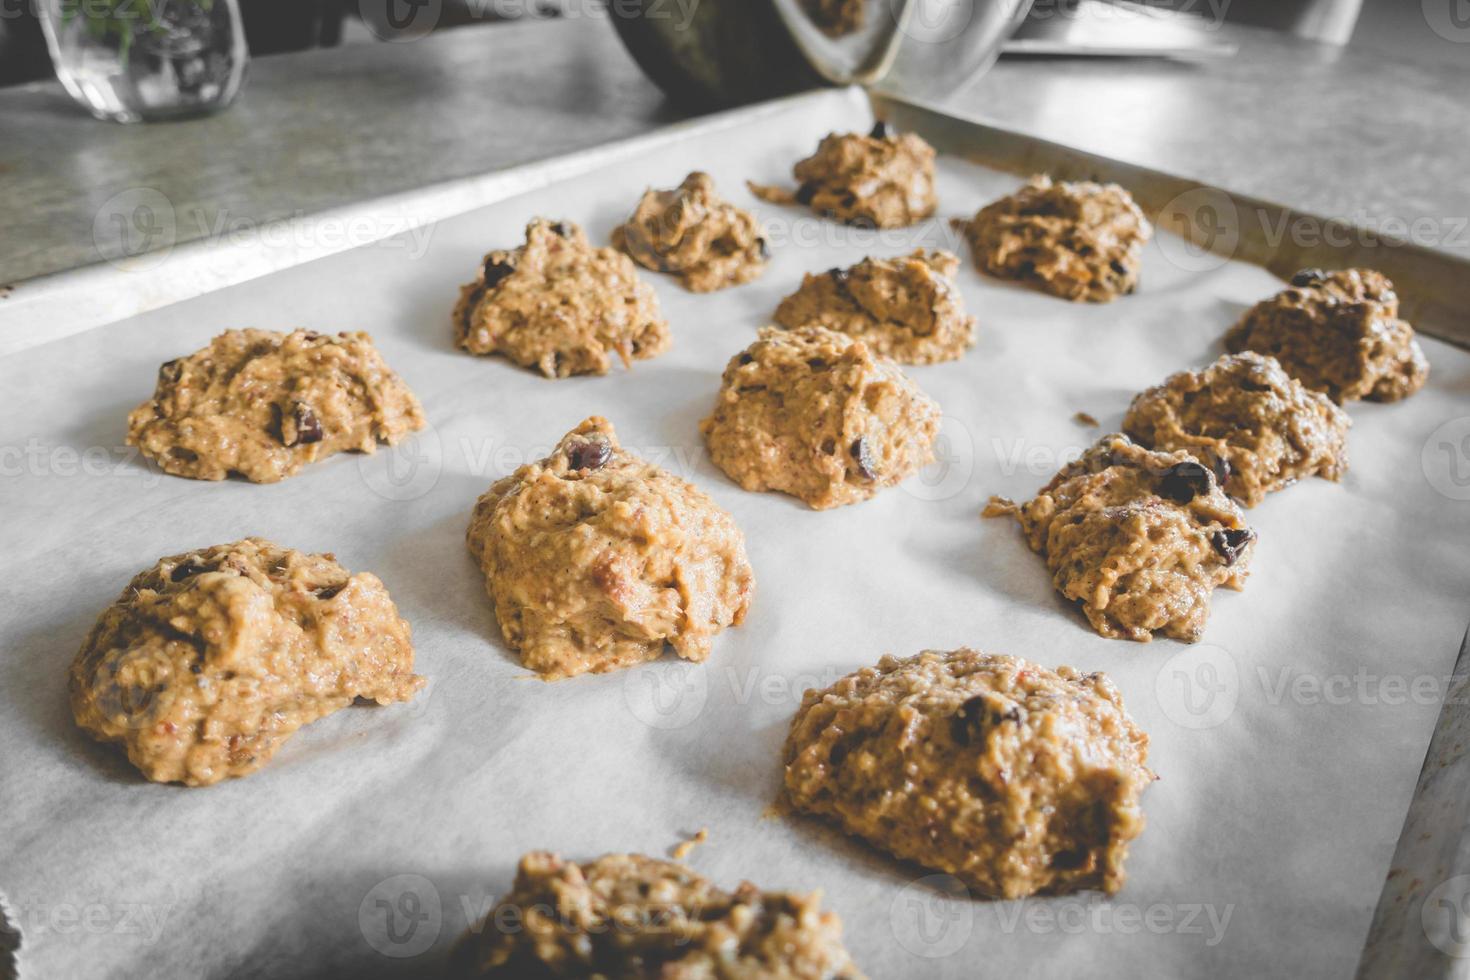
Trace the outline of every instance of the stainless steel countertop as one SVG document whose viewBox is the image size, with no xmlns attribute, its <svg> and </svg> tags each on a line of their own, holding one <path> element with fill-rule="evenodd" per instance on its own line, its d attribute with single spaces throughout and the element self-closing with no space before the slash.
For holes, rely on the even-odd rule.
<svg viewBox="0 0 1470 980">
<path fill-rule="evenodd" d="M 262 223 L 546 158 L 648 131 L 681 117 L 635 67 L 601 17 L 465 28 L 414 42 L 364 45 L 257 59 L 238 105 L 215 117 L 170 124 L 131 127 L 96 122 L 72 105 L 56 83 L 0 90 L 0 284 L 95 264 L 116 246 L 104 221 L 94 236 L 94 219 L 112 196 L 139 186 L 159 189 L 181 215 L 178 243 L 239 222 Z M 1470 108 L 1461 97 L 1470 73 L 1453 68 L 1385 64 L 1370 56 L 1244 28 L 1226 28 L 1242 48 L 1237 58 L 1199 63 L 1008 58 L 945 104 L 954 112 L 1312 212 L 1380 227 L 1388 220 L 1422 221 L 1408 238 L 1470 257 L 1470 187 L 1459 170 L 1470 128 Z"/>
</svg>

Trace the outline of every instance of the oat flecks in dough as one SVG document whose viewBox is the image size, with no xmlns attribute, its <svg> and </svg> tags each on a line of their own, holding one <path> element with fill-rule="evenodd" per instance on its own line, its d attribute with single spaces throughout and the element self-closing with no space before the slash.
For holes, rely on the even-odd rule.
<svg viewBox="0 0 1470 980">
<path fill-rule="evenodd" d="M 613 245 L 647 268 L 677 276 L 684 287 L 694 292 L 708 292 L 752 281 L 762 273 L 768 258 L 768 247 L 759 224 L 752 215 L 717 196 L 712 178 L 702 172 L 691 173 L 677 189 L 646 191 L 630 219 L 613 232 Z"/>
<path fill-rule="evenodd" d="M 1186 452 L 1165 453 L 1146 450 L 1119 433 L 1104 436 L 1079 459 L 1063 468 L 1032 500 L 1020 506 L 996 497 L 986 509 L 986 516 L 1015 515 L 1031 548 L 1044 557 L 1058 593 L 1080 604 L 1091 625 L 1104 637 L 1148 641 L 1155 631 L 1190 643 L 1200 638 L 1208 618 L 1212 591 L 1219 586 L 1240 590 L 1244 585 L 1256 538 L 1238 506 L 1226 496 L 1209 467 Z"/>
<path fill-rule="evenodd" d="M 1309 268 L 1294 275 L 1290 287 L 1254 306 L 1225 336 L 1225 348 L 1233 353 L 1249 350 L 1275 357 L 1289 374 L 1339 403 L 1360 399 L 1389 402 L 1410 396 L 1426 382 L 1429 366 L 1410 324 L 1398 317 L 1399 301 L 1391 282 L 1375 270 L 1351 269 L 1328 272 Z"/>
<path fill-rule="evenodd" d="M 301 329 L 290 333 L 248 329 L 226 331 L 197 353 L 165 363 L 159 370 L 154 397 L 130 413 L 127 441 L 171 475 L 218 481 L 234 473 L 258 483 L 275 482 L 294 475 L 305 465 L 343 451 L 374 452 L 379 440 L 391 445 L 426 424 L 420 402 L 385 362 L 366 333 L 341 333 L 333 337 Z"/>
<path fill-rule="evenodd" d="M 968 240 L 978 270 L 1000 278 L 1011 279 L 1073 301 L 1106 302 L 1137 290 L 1143 248 L 1152 235 L 1152 227 L 1128 192 L 1116 184 L 1054 182 L 1045 175 L 1032 177 L 1020 190 L 981 209 L 970 222 L 956 222 Z"/>
<path fill-rule="evenodd" d="M 452 957 L 452 977 L 532 978 L 728 978 L 770 978 L 774 980 L 864 980 L 841 942 L 842 923 L 835 913 L 821 911 L 817 895 L 763 891 L 748 882 L 727 893 L 681 864 L 633 854 L 611 854 L 581 865 L 546 852 L 532 852 L 522 857 L 512 889 L 477 927 L 462 938 Z"/>
<path fill-rule="evenodd" d="M 800 186 L 795 192 L 750 183 L 750 190 L 763 199 L 777 204 L 796 203 L 808 206 L 821 215 L 853 225 L 883 228 L 908 227 L 932 215 L 937 207 L 934 186 L 934 148 L 913 133 L 895 134 L 880 122 L 869 135 L 831 133 L 821 141 L 816 152 L 794 165 L 794 175 Z"/>
<path fill-rule="evenodd" d="M 1127 715 L 1115 686 L 1102 674 L 1082 674 L 1066 666 L 1053 671 L 1018 658 L 962 649 L 950 652 L 929 651 L 907 659 L 888 658 L 845 677 L 828 689 L 806 691 L 785 745 L 783 802 L 794 810 L 818 815 L 889 853 L 954 876 L 980 894 L 1008 898 L 1096 889 L 1111 893 L 1121 888 L 1128 843 L 1144 829 L 1140 795 L 1155 777 L 1146 766 L 1148 740 Z"/>
<path fill-rule="evenodd" d="M 1202 372 L 1183 371 L 1135 397 L 1122 425 L 1126 434 L 1144 447 L 1164 451 L 1187 451 L 1210 466 L 1227 493 L 1248 507 L 1255 507 L 1270 493 L 1311 475 L 1337 481 L 1347 468 L 1346 437 L 1351 423 L 1346 413 L 1323 394 L 1308 389 L 1288 375 L 1273 358 L 1249 352 L 1223 356 Z"/>
<path fill-rule="evenodd" d="M 953 281 L 960 260 L 948 251 L 920 249 L 908 256 L 889 259 L 867 258 L 852 267 L 805 275 L 800 289 L 783 300 L 773 316 L 778 325 L 789 328 L 819 325 L 863 341 L 871 350 L 905 364 L 928 364 L 957 359 L 974 343 L 975 320 L 964 311 L 963 301 Z"/>
<path fill-rule="evenodd" d="M 933 461 L 941 409 L 890 360 L 876 355 L 866 344 L 818 326 L 789 330 L 766 327 L 757 341 L 727 364 L 714 412 L 700 424 L 713 462 L 747 491 L 774 490 L 794 495 L 816 510 L 864 501 L 914 474 Z"/>
<path fill-rule="evenodd" d="M 838 38 L 846 36 L 862 28 L 866 20 L 865 8 L 869 0 L 802 0 L 802 6 L 817 27 L 829 37 Z"/>
<path fill-rule="evenodd" d="M 695 486 L 622 449 L 610 422 L 594 416 L 565 436 L 553 454 L 497 482 L 477 501 L 467 535 L 468 549 L 481 565 L 506 642 L 520 653 L 523 664 L 548 680 L 608 671 L 659 658 L 667 642 L 681 658 L 705 661 L 716 633 L 743 621 L 755 586 L 742 535 L 731 517 Z"/>
<path fill-rule="evenodd" d="M 150 780 L 200 786 L 247 774 L 264 765 L 295 731 L 362 698 L 385 704 L 410 700 L 425 682 L 413 673 L 414 658 L 409 625 L 398 613 L 382 582 L 370 573 L 349 573 L 330 555 L 309 555 L 253 538 L 165 558 L 135 578 L 95 625 L 69 671 L 71 705 L 77 724 L 99 740 L 124 742 L 130 761 Z"/>
<path fill-rule="evenodd" d="M 639 279 L 633 261 L 613 248 L 591 248 L 582 229 L 571 223 L 536 219 L 526 227 L 526 244 L 515 249 L 491 251 L 485 258 L 475 281 L 463 286 L 453 316 L 457 344 L 471 354 L 499 354 L 524 367 L 536 369 L 549 378 L 608 373 L 614 355 L 628 368 L 634 360 L 651 358 L 667 350 L 671 338 L 652 287 Z"/>
</svg>

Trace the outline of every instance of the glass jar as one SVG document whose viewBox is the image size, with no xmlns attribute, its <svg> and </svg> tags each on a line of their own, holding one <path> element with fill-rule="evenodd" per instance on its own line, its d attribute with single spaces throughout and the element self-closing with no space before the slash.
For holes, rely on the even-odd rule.
<svg viewBox="0 0 1470 980">
<path fill-rule="evenodd" d="M 56 73 L 68 93 L 99 119 L 130 122 L 184 118 L 216 111 L 229 105 L 239 91 L 248 63 L 248 52 L 237 0 L 38 0 L 41 20 Z"/>
</svg>

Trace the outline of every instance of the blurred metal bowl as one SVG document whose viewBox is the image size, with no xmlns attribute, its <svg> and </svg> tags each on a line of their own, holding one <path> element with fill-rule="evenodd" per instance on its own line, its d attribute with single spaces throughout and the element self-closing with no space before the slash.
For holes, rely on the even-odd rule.
<svg viewBox="0 0 1470 980">
<path fill-rule="evenodd" d="M 919 98 L 944 97 L 990 66 L 1031 6 L 1032 0 L 864 0 L 864 24 L 841 37 L 829 36 L 813 22 L 800 0 L 619 0 L 608 5 L 621 38 L 639 65 L 672 99 L 697 108 L 711 108 L 742 104 L 826 84 L 860 84 Z"/>
</svg>

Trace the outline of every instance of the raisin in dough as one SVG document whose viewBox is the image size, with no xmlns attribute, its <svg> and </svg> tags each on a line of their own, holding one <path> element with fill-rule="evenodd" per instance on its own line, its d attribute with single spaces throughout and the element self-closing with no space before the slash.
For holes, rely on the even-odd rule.
<svg viewBox="0 0 1470 980">
<path fill-rule="evenodd" d="M 666 350 L 671 340 L 653 288 L 639 279 L 631 259 L 612 248 L 591 248 L 583 231 L 575 224 L 536 219 L 526 227 L 526 244 L 515 249 L 491 251 L 485 258 L 476 281 L 463 286 L 453 317 L 458 345 L 472 354 L 499 354 L 524 367 L 536 369 L 550 379 L 582 374 L 607 374 L 613 353 L 629 368 L 634 360 L 652 358 Z"/>
<path fill-rule="evenodd" d="M 675 190 L 647 190 L 630 219 L 613 232 L 613 244 L 646 268 L 676 275 L 684 287 L 694 292 L 708 292 L 752 281 L 764 271 L 769 249 L 758 222 L 750 213 L 721 199 L 715 192 L 713 179 L 703 172 L 693 172 Z"/>
<path fill-rule="evenodd" d="M 1116 892 L 1123 883 L 1127 846 L 1145 827 L 1139 796 L 1155 777 L 1146 766 L 1148 740 L 1127 715 L 1116 687 L 1103 674 L 1082 674 L 1065 665 L 1053 671 L 1018 658 L 962 649 L 950 652 L 928 651 L 905 660 L 889 657 L 845 677 L 825 690 L 806 690 L 785 744 L 783 803 L 794 810 L 818 815 L 889 853 L 955 877 L 981 894 L 1009 899 L 1090 889 Z"/>
<path fill-rule="evenodd" d="M 1125 433 L 1144 447 L 1165 452 L 1184 450 L 1211 466 L 1224 490 L 1247 507 L 1257 506 L 1268 494 L 1314 474 L 1336 482 L 1347 468 L 1346 437 L 1351 423 L 1346 413 L 1322 393 L 1311 391 L 1288 375 L 1273 358 L 1249 352 L 1223 356 L 1202 372 L 1182 371 L 1134 398 L 1123 424 Z"/>
<path fill-rule="evenodd" d="M 755 586 L 742 535 L 730 516 L 693 485 L 621 449 L 611 423 L 593 416 L 564 437 L 552 455 L 497 482 L 477 502 L 467 534 L 468 549 L 481 564 L 506 642 L 520 653 L 523 664 L 548 679 L 608 671 L 659 658 L 666 642 L 685 660 L 705 661 L 717 632 L 743 621 Z"/>
<path fill-rule="evenodd" d="M 546 852 L 532 852 L 522 857 L 512 889 L 479 926 L 463 937 L 452 956 L 451 977 L 529 978 L 665 978 L 669 980 L 757 980 L 863 980 L 841 941 L 842 923 L 835 913 L 820 910 L 819 896 L 763 891 L 747 882 L 728 893 L 681 864 L 640 855 L 611 854 L 581 865 Z"/>
<path fill-rule="evenodd" d="M 1000 278 L 1011 279 L 1072 301 L 1107 302 L 1137 289 L 1143 249 L 1152 234 L 1152 227 L 1128 192 L 1115 184 L 1053 182 L 1048 176 L 1034 176 L 1017 192 L 982 208 L 969 223 L 958 222 L 968 241 L 978 270 Z"/>
<path fill-rule="evenodd" d="M 1219 586 L 1242 589 L 1257 535 L 1245 525 L 1242 510 L 1221 491 L 1211 470 L 1186 452 L 1165 453 L 1146 450 L 1119 433 L 1105 436 L 1074 462 L 1065 467 L 1031 501 L 1019 506 L 1001 498 L 993 498 L 986 516 L 1015 515 L 1031 548 L 1044 557 L 1058 592 L 1079 604 L 1095 631 L 1106 637 L 1148 641 L 1157 630 L 1170 637 L 1191 642 L 1199 640 L 1208 617 L 1211 594 Z"/>
<path fill-rule="evenodd" d="M 868 0 L 802 0 L 802 6 L 815 25 L 827 36 L 837 38 L 849 35 L 862 28 L 866 19 L 865 7 Z"/>
<path fill-rule="evenodd" d="M 1309 268 L 1293 277 L 1290 287 L 1253 307 L 1225 336 L 1225 348 L 1232 353 L 1250 350 L 1275 357 L 1290 375 L 1341 404 L 1359 398 L 1390 403 L 1414 394 L 1426 381 L 1429 367 L 1411 325 L 1398 317 L 1399 302 L 1391 282 L 1379 272 L 1357 268 L 1329 273 Z"/>
<path fill-rule="evenodd" d="M 824 273 L 806 275 L 799 290 L 783 300 L 773 316 L 778 325 L 789 328 L 817 325 L 848 335 L 867 344 L 871 350 L 905 364 L 928 364 L 957 359 L 974 343 L 974 318 L 965 313 L 961 296 L 952 281 L 960 261 L 950 252 L 917 250 L 909 256 L 890 259 L 867 259 L 847 269 L 833 268 Z"/>
<path fill-rule="evenodd" d="M 831 133 L 821 141 L 816 152 L 794 165 L 794 174 L 799 186 L 796 192 L 750 183 L 750 190 L 764 200 L 777 204 L 797 203 L 810 206 L 816 213 L 853 225 L 883 228 L 907 227 L 933 215 L 937 205 L 934 188 L 934 148 L 913 133 L 895 134 L 880 121 L 868 135 Z"/>
<path fill-rule="evenodd" d="M 380 440 L 392 445 L 426 424 L 419 400 L 386 364 L 366 333 L 342 333 L 332 337 L 300 329 L 289 334 L 249 329 L 226 331 L 197 353 L 165 363 L 160 369 L 153 398 L 130 413 L 127 441 L 171 475 L 219 481 L 233 472 L 260 484 L 289 478 L 307 464 L 343 451 L 374 452 Z"/>
<path fill-rule="evenodd" d="M 409 625 L 399 614 L 381 580 L 368 573 L 351 574 L 330 555 L 303 554 L 257 537 L 160 559 L 154 567 L 137 575 L 95 624 L 70 669 L 70 699 L 76 723 L 98 740 L 123 742 L 131 762 L 150 780 L 202 786 L 245 775 L 264 765 L 297 729 L 364 698 L 383 704 L 410 700 L 425 682 L 413 673 L 414 656 Z"/>
<path fill-rule="evenodd" d="M 863 501 L 911 476 L 934 460 L 933 446 L 938 434 L 941 411 L 891 360 L 876 355 L 866 344 L 818 326 L 789 330 L 766 327 L 755 343 L 728 363 L 713 414 L 700 424 L 713 462 L 745 490 L 786 492 L 820 510 Z"/>
</svg>

